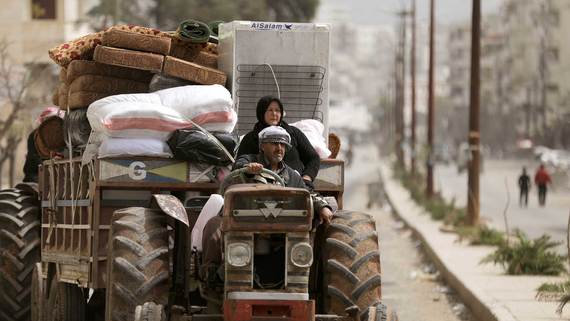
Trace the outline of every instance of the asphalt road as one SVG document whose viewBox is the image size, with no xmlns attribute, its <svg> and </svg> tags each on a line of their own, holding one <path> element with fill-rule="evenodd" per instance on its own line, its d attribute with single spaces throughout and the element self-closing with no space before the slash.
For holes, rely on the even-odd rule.
<svg viewBox="0 0 570 321">
<path fill-rule="evenodd" d="M 549 190 L 545 207 L 538 206 L 537 189 L 532 187 L 529 194 L 529 201 L 527 209 L 519 206 L 519 192 L 517 183 L 522 167 L 526 166 L 531 179 L 538 164 L 534 161 L 508 160 L 487 160 L 485 164 L 484 171 L 480 177 L 480 210 L 482 221 L 488 223 L 492 226 L 503 231 L 505 227 L 503 214 L 509 200 L 507 212 L 508 222 L 511 229 L 518 228 L 534 239 L 545 233 L 551 235 L 555 240 L 560 241 L 565 245 L 566 240 L 568 217 L 570 210 L 570 191 L 561 184 L 557 184 L 554 189 Z M 466 206 L 467 186 L 467 175 L 465 171 L 459 175 L 455 166 L 447 166 L 437 165 L 435 171 L 435 187 L 449 200 L 455 198 L 457 206 Z M 558 182 L 560 175 L 551 173 L 554 180 Z M 507 194 L 507 184 L 509 192 Z"/>
<path fill-rule="evenodd" d="M 346 168 L 345 175 L 345 209 L 361 211 L 372 215 L 376 218 L 380 245 L 383 287 L 382 292 L 384 302 L 394 308 L 397 312 L 401 321 L 473 321 L 471 314 L 457 298 L 453 291 L 439 281 L 438 273 L 429 262 L 425 260 L 421 251 L 421 242 L 416 241 L 409 230 L 391 214 L 389 206 L 383 202 L 378 186 L 379 179 L 378 168 L 379 161 L 377 157 L 378 153 L 373 147 L 359 146 L 355 151 L 355 157 L 352 165 Z M 372 189 L 372 208 L 367 208 L 369 200 L 369 185 Z"/>
</svg>

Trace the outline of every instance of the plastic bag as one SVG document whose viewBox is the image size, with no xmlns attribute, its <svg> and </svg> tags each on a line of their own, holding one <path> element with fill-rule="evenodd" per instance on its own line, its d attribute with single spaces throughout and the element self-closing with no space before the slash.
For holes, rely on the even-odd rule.
<svg viewBox="0 0 570 321">
<path fill-rule="evenodd" d="M 331 152 L 328 148 L 326 141 L 323 135 L 324 131 L 324 125 L 317 120 L 311 119 L 306 119 L 291 124 L 289 125 L 296 127 L 302 131 L 305 135 L 313 147 L 322 159 L 328 158 L 331 154 Z"/>
<path fill-rule="evenodd" d="M 191 85 L 195 84 L 189 81 L 169 76 L 162 74 L 155 74 L 152 78 L 149 85 L 149 92 L 153 92 L 170 88 Z"/>
<path fill-rule="evenodd" d="M 176 159 L 186 160 L 194 162 L 205 163 L 218 166 L 225 166 L 231 164 L 232 160 L 220 146 L 216 143 L 212 137 L 199 130 L 191 129 L 187 130 L 176 130 L 167 142 L 171 149 Z M 237 145 L 237 136 L 231 134 L 214 132 L 213 135 L 225 148 L 233 158 L 235 155 L 235 149 Z"/>
</svg>

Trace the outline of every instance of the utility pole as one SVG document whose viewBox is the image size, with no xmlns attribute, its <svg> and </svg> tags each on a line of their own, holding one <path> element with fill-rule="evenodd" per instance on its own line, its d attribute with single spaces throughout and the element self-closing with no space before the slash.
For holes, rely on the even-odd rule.
<svg viewBox="0 0 570 321">
<path fill-rule="evenodd" d="M 414 174 L 416 173 L 416 0 L 413 0 L 411 15 L 412 15 L 412 31 L 411 58 L 411 144 L 410 148 L 411 158 L 411 173 Z"/>
<path fill-rule="evenodd" d="M 481 5 L 480 0 L 473 0 L 472 31 L 471 77 L 470 100 L 470 111 L 469 124 L 470 128 L 468 138 L 471 157 L 469 164 L 468 179 L 468 202 L 467 215 L 468 225 L 473 226 L 478 225 L 479 221 L 479 181 L 480 149 L 479 111 L 480 103 L 480 36 L 481 14 Z"/>
<path fill-rule="evenodd" d="M 395 47 L 394 58 L 394 80 L 393 109 L 394 131 L 395 133 L 393 141 L 394 145 L 394 150 L 399 164 L 403 163 L 402 162 L 401 135 L 402 136 L 401 132 L 399 111 L 400 111 L 401 88 L 400 77 L 400 68 L 401 60 L 400 62 L 401 39 Z"/>
<path fill-rule="evenodd" d="M 403 147 L 405 134 L 404 110 L 405 102 L 405 86 L 406 64 L 405 59 L 407 30 L 406 17 L 408 13 L 404 10 L 398 13 L 401 19 L 401 34 L 396 58 L 397 72 L 396 80 L 397 82 L 397 92 L 396 115 L 397 118 L 396 123 L 397 127 L 396 146 L 396 152 L 398 163 L 405 167 L 405 163 Z"/>
<path fill-rule="evenodd" d="M 428 85 L 428 136 L 427 142 L 428 146 L 427 173 L 427 184 L 426 193 L 428 197 L 432 197 L 434 193 L 433 162 L 434 164 L 433 155 L 434 123 L 434 78 L 435 44 L 435 3 L 434 5 L 435 0 L 430 0 L 430 8 L 429 47 L 429 62 Z"/>
<path fill-rule="evenodd" d="M 402 33 L 402 40 L 401 63 L 402 61 L 401 70 L 401 100 L 400 113 L 401 135 L 401 144 L 400 148 L 402 153 L 401 162 L 402 165 L 405 169 L 405 162 L 403 146 L 405 141 L 406 134 L 405 117 L 406 88 L 406 51 L 407 29 L 407 23 L 406 19 L 408 14 L 404 9 L 402 12 L 402 24 L 403 28 Z"/>
</svg>

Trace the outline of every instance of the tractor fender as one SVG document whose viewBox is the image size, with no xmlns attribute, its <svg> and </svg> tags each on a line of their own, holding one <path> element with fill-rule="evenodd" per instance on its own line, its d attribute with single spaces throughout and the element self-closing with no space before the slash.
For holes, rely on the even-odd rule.
<svg viewBox="0 0 570 321">
<path fill-rule="evenodd" d="M 153 194 L 152 198 L 154 202 L 164 213 L 178 221 L 189 227 L 189 222 L 187 213 L 185 208 L 181 201 L 173 195 L 157 194 Z"/>
</svg>

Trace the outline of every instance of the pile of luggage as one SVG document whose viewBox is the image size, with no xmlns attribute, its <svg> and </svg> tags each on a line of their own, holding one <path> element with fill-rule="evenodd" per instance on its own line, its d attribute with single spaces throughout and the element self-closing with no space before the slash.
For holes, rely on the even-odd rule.
<svg viewBox="0 0 570 321">
<path fill-rule="evenodd" d="M 48 54 L 61 67 L 58 90 L 53 94 L 53 103 L 65 112 L 64 119 L 54 116 L 46 120 L 38 130 L 36 137 L 37 144 L 42 146 L 41 155 L 46 158 L 51 157 L 66 148 L 75 151 L 75 155 L 82 154 L 86 148 L 95 146 L 98 157 L 131 156 L 173 157 L 222 166 L 229 164 L 238 140 L 231 134 L 237 122 L 237 117 L 229 91 L 225 87 L 226 75 L 217 68 L 217 41 L 211 27 L 199 22 L 190 20 L 182 22 L 176 32 L 165 32 L 140 26 L 122 25 L 114 26 L 104 31 L 93 33 L 51 49 Z M 197 149 L 206 151 L 199 153 L 187 151 Z"/>
</svg>

